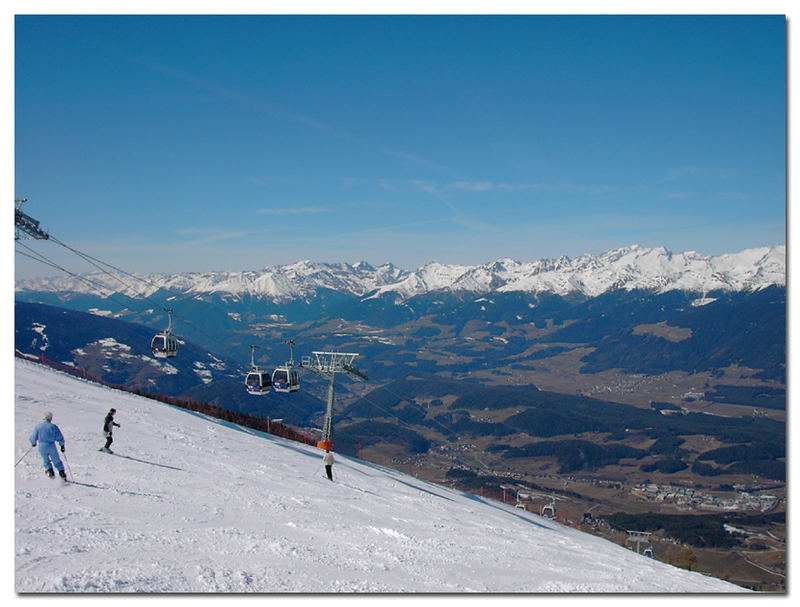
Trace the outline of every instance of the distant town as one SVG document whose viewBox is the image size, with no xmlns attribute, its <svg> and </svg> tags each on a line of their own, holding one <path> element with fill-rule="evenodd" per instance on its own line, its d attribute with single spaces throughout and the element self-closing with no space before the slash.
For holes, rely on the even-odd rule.
<svg viewBox="0 0 800 607">
<path fill-rule="evenodd" d="M 658 484 L 652 483 L 642 483 L 634 486 L 631 490 L 632 494 L 650 502 L 667 503 L 673 504 L 680 510 L 693 510 L 698 509 L 728 511 L 757 512 L 770 512 L 780 503 L 781 499 L 773 495 L 761 494 L 756 494 L 750 491 L 745 491 L 741 486 L 734 486 L 735 492 L 733 496 L 716 496 L 691 487 Z"/>
</svg>

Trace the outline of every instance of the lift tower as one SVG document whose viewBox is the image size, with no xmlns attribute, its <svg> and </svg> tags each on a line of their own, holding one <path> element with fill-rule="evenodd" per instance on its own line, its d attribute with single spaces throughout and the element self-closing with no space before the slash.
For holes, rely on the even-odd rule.
<svg viewBox="0 0 800 607">
<path fill-rule="evenodd" d="M 647 546 L 644 552 L 645 556 L 652 556 L 652 548 L 650 545 L 650 540 L 651 532 L 627 530 L 627 537 L 625 541 L 636 544 L 636 550 L 637 554 L 641 554 L 641 545 L 646 544 Z"/>
<path fill-rule="evenodd" d="M 368 377 L 360 371 L 353 367 L 353 360 L 360 355 L 353 353 L 325 352 L 312 352 L 312 355 L 303 357 L 302 366 L 320 376 L 329 380 L 329 384 L 327 396 L 327 404 L 321 440 L 317 442 L 317 447 L 323 449 L 332 449 L 333 443 L 333 436 L 332 415 L 335 385 L 335 378 L 337 373 L 343 373 L 356 381 L 367 381 Z"/>
<path fill-rule="evenodd" d="M 20 199 L 15 199 L 15 240 L 21 240 L 20 232 L 28 235 L 29 237 L 40 240 L 49 240 L 49 234 L 40 228 L 40 222 L 23 212 L 21 209 L 22 204 L 28 200 L 25 197 Z"/>
</svg>

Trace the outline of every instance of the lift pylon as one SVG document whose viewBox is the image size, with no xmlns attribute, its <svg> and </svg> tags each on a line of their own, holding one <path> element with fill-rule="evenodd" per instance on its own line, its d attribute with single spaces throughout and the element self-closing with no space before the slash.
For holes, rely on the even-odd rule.
<svg viewBox="0 0 800 607">
<path fill-rule="evenodd" d="M 15 209 L 15 240 L 21 240 L 20 232 L 28 235 L 29 237 L 40 240 L 47 240 L 50 238 L 49 234 L 40 228 L 40 222 L 32 218 L 21 210 L 22 204 L 28 200 L 25 197 L 20 199 L 15 199 L 16 206 Z"/>
<path fill-rule="evenodd" d="M 644 544 L 648 546 L 645 550 L 645 555 L 652 556 L 652 548 L 650 545 L 650 540 L 651 532 L 627 530 L 627 535 L 626 542 L 633 543 L 636 545 L 636 550 L 637 554 L 641 554 L 641 545 Z"/>
<path fill-rule="evenodd" d="M 367 381 L 368 377 L 353 366 L 353 362 L 359 355 L 355 353 L 323 352 L 312 352 L 312 355 L 303 357 L 302 366 L 320 376 L 329 380 L 326 412 L 321 440 L 316 443 L 318 448 L 329 450 L 333 448 L 333 432 L 332 419 L 334 395 L 336 374 L 344 374 L 356 381 Z"/>
</svg>

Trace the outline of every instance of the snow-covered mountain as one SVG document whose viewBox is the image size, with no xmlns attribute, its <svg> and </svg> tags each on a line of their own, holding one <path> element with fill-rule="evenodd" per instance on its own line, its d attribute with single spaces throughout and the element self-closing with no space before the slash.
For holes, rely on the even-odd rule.
<svg viewBox="0 0 800 607">
<path fill-rule="evenodd" d="M 15 590 L 20 593 L 243 592 L 280 593 L 354 592 L 393 593 L 421 592 L 586 593 L 596 592 L 699 593 L 744 592 L 740 587 L 652 560 L 617 545 L 528 512 L 446 488 L 369 463 L 337 455 L 333 484 L 323 477 L 320 450 L 85 382 L 25 361 L 15 361 L 14 460 L 19 460 L 29 447 L 28 436 L 46 409 L 52 412 L 67 440 L 66 459 L 72 485 L 46 478 L 35 449 L 14 468 Z M 102 421 L 110 406 L 116 408 L 115 455 L 100 453 Z"/>
<path fill-rule="evenodd" d="M 565 257 L 523 263 L 508 258 L 474 267 L 427 265 L 394 284 L 379 287 L 374 296 L 393 291 L 405 299 L 439 288 L 480 293 L 521 291 L 526 292 L 546 292 L 562 295 L 578 292 L 589 297 L 594 297 L 615 289 L 642 289 L 661 293 L 672 290 L 706 292 L 715 290 L 734 291 L 756 290 L 774 284 L 785 285 L 785 246 L 777 246 L 746 250 L 739 253 L 714 257 L 692 252 L 675 254 L 664 248 L 648 248 L 636 245 L 609 251 L 600 255 L 585 254 L 575 259 Z"/>
<path fill-rule="evenodd" d="M 301 261 L 293 264 L 268 267 L 260 271 L 234 271 L 141 275 L 133 275 L 139 279 L 136 283 L 128 277 L 117 280 L 107 274 L 95 273 L 89 275 L 90 283 L 70 277 L 50 277 L 19 281 L 16 285 L 16 291 L 60 292 L 65 293 L 96 293 L 96 285 L 134 297 L 144 297 L 149 296 L 161 289 L 196 296 L 215 294 L 237 297 L 246 296 L 269 299 L 277 303 L 312 298 L 322 289 L 352 293 L 363 294 L 385 285 L 395 284 L 405 273 L 388 263 L 376 268 L 364 262 L 356 264 L 336 263 L 313 263 L 309 261 Z"/>
<path fill-rule="evenodd" d="M 358 296 L 377 297 L 389 293 L 402 300 L 430 292 L 444 290 L 482 293 L 518 291 L 529 292 L 547 292 L 563 295 L 577 292 L 591 298 L 616 289 L 642 289 L 661 293 L 673 290 L 707 292 L 716 290 L 733 291 L 753 291 L 772 285 L 784 286 L 786 282 L 786 253 L 784 245 L 751 249 L 732 254 L 710 256 L 695 252 L 674 253 L 662 247 L 652 248 L 634 245 L 608 251 L 600 255 L 586 254 L 573 259 L 565 257 L 527 262 L 504 259 L 476 266 L 452 265 L 431 262 L 411 272 L 401 270 L 390 264 L 375 267 L 363 262 L 354 265 L 343 263 L 335 264 L 304 261 L 289 265 L 268 267 L 260 271 L 187 273 L 142 276 L 141 286 L 127 294 L 134 296 L 147 296 L 160 289 L 197 296 L 215 294 L 237 298 L 247 296 L 269 299 L 276 303 L 314 298 L 323 288 Z M 92 292 L 96 289 L 84 282 L 71 278 L 43 278 L 18 281 L 16 291 L 73 293 Z M 116 291 L 126 292 L 126 286 L 106 275 L 97 273 L 91 279 Z"/>
</svg>

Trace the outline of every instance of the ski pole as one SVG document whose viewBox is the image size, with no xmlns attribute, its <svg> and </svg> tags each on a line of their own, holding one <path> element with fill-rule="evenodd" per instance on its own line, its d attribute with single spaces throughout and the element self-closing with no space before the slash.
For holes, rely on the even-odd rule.
<svg viewBox="0 0 800 607">
<path fill-rule="evenodd" d="M 71 472 L 71 471 L 65 452 L 62 452 L 67 469 L 70 479 L 74 481 L 74 478 Z"/>
<path fill-rule="evenodd" d="M 34 447 L 34 445 L 32 445 L 23 455 L 20 459 L 16 462 L 14 467 L 16 467 L 27 455 Z"/>
</svg>

